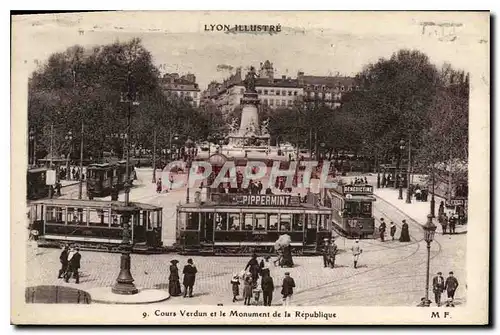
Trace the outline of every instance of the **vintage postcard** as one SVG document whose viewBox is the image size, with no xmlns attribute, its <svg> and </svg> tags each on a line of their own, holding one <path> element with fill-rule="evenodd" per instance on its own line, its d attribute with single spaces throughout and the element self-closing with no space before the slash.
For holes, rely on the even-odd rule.
<svg viewBox="0 0 500 335">
<path fill-rule="evenodd" d="M 195 12 L 144 11 L 23 15 L 12 16 L 12 185 L 11 319 L 13 324 L 191 324 L 362 325 L 489 324 L 489 107 L 490 82 L 489 67 L 490 29 L 488 12 Z"/>
</svg>

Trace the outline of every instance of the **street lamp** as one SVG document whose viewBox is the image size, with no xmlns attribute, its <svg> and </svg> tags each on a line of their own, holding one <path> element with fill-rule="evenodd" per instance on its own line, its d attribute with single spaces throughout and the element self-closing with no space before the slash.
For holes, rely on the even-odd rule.
<svg viewBox="0 0 500 335">
<path fill-rule="evenodd" d="M 187 184 L 186 199 L 186 203 L 189 203 L 190 199 L 189 188 L 189 180 L 191 164 L 192 156 L 193 153 L 192 148 L 194 142 L 193 142 L 189 137 L 185 143 L 186 149 L 187 147 L 186 154 L 186 166 L 188 170 L 187 173 Z"/>
<path fill-rule="evenodd" d="M 433 218 L 430 213 L 427 217 L 427 223 L 423 226 L 424 234 L 424 239 L 427 244 L 427 260 L 426 277 L 425 300 L 425 306 L 428 307 L 430 306 L 429 293 L 429 284 L 430 262 L 430 247 L 432 240 L 433 242 L 435 232 L 437 227 L 433 224 L 432 220 Z"/>
<path fill-rule="evenodd" d="M 29 130 L 29 140 L 32 144 L 32 165 L 35 166 L 36 166 L 36 147 L 35 136 L 35 132 L 33 128 Z"/>
<path fill-rule="evenodd" d="M 66 179 L 69 180 L 71 176 L 69 166 L 69 160 L 71 155 L 72 147 L 72 143 L 71 143 L 73 138 L 71 130 L 70 130 L 65 137 L 65 139 L 69 144 L 69 152 L 67 157 L 66 170 Z"/>
<path fill-rule="evenodd" d="M 433 165 L 432 172 L 432 192 L 430 206 L 431 206 L 430 211 L 431 214 L 433 218 L 437 217 L 435 215 L 435 178 L 434 167 Z"/>
<path fill-rule="evenodd" d="M 130 255 L 131 251 L 129 225 L 132 224 L 130 219 L 132 214 L 129 207 L 130 180 L 129 153 L 129 139 L 131 120 L 131 107 L 139 105 L 138 99 L 139 93 L 138 91 L 132 93 L 131 84 L 132 74 L 129 69 L 127 79 L 127 92 L 124 97 L 123 93 L 121 93 L 120 102 L 127 103 L 128 107 L 127 118 L 127 124 L 125 137 L 126 147 L 125 153 L 126 153 L 125 190 L 125 210 L 122 216 L 122 234 L 121 253 L 120 272 L 112 289 L 112 292 L 116 294 L 126 295 L 130 295 L 138 293 L 138 289 L 135 287 L 133 278 L 130 271 L 131 265 L 131 260 Z"/>
<path fill-rule="evenodd" d="M 411 203 L 410 183 L 411 171 L 411 137 L 409 138 L 408 147 L 408 158 L 407 177 L 407 190 L 406 203 Z"/>
<path fill-rule="evenodd" d="M 400 170 L 398 175 L 396 178 L 396 180 L 398 184 L 399 190 L 399 194 L 398 199 L 402 200 L 403 198 L 403 191 L 402 187 L 403 187 L 401 178 L 402 180 L 402 152 L 404 151 L 405 147 L 405 142 L 404 140 L 400 140 L 399 145 L 399 170 Z"/>
</svg>

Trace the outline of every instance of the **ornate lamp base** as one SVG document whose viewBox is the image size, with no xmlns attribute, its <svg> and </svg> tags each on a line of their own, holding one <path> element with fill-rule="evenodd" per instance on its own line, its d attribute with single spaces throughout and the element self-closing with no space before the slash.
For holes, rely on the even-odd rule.
<svg viewBox="0 0 500 335">
<path fill-rule="evenodd" d="M 112 288 L 112 292 L 116 294 L 126 295 L 130 295 L 137 294 L 138 290 L 133 283 L 134 281 L 130 271 L 130 252 L 126 249 L 121 256 L 121 262 L 120 271 L 119 275 L 115 284 Z"/>
</svg>

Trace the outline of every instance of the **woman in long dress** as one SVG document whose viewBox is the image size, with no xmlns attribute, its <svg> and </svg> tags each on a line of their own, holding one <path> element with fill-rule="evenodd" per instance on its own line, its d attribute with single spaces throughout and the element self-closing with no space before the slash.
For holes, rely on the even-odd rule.
<svg viewBox="0 0 500 335">
<path fill-rule="evenodd" d="M 181 288 L 179 275 L 179 271 L 177 265 L 178 261 L 176 260 L 172 260 L 171 263 L 170 267 L 169 284 L 169 292 L 170 296 L 180 296 L 181 294 Z"/>
<path fill-rule="evenodd" d="M 401 235 L 399 241 L 402 242 L 410 242 L 409 229 L 409 227 L 405 220 L 401 221 L 403 222 L 401 231 Z"/>
<path fill-rule="evenodd" d="M 251 274 L 247 274 L 245 277 L 244 282 L 243 294 L 244 300 L 244 305 L 250 305 L 251 300 L 253 292 L 253 285 L 252 278 Z"/>
</svg>

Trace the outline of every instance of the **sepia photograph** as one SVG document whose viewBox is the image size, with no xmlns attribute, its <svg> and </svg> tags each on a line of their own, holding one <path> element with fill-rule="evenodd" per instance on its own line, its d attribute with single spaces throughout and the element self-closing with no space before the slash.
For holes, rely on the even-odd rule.
<svg viewBox="0 0 500 335">
<path fill-rule="evenodd" d="M 490 83 L 490 12 L 352 12 L 316 11 L 228 12 L 120 11 L 108 12 L 12 15 L 11 182 L 18 187 L 11 189 L 11 323 L 18 324 L 463 324 L 487 325 L 489 321 Z"/>
</svg>

